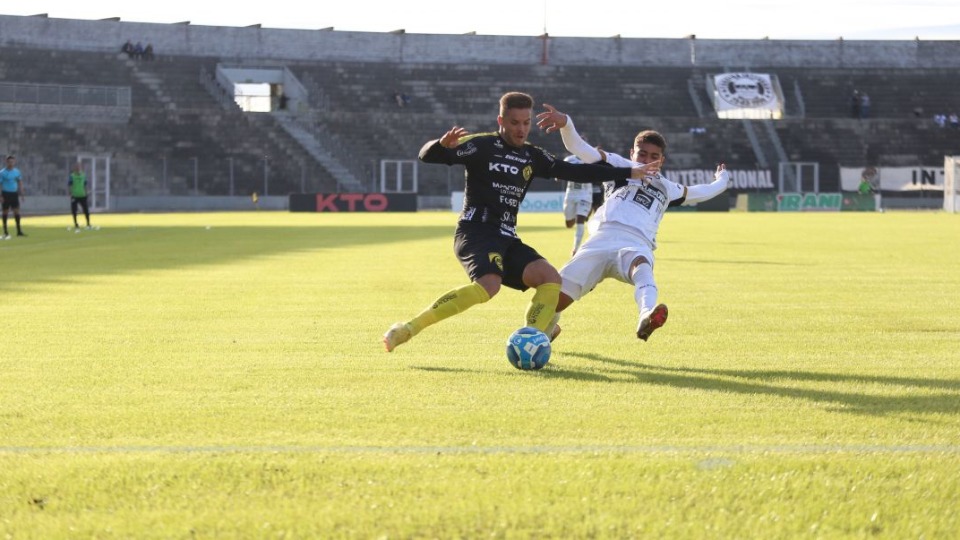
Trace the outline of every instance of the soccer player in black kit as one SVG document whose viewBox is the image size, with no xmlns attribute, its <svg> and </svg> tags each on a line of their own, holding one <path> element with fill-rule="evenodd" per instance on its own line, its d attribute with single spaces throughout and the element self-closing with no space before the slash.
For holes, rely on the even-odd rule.
<svg viewBox="0 0 960 540">
<path fill-rule="evenodd" d="M 440 138 L 426 143 L 418 156 L 422 162 L 451 165 L 460 164 L 466 167 L 464 204 L 455 234 L 455 253 L 471 280 L 470 284 L 448 291 L 410 321 L 395 323 L 382 338 L 388 353 L 429 326 L 488 300 L 498 293 L 502 285 L 521 291 L 533 287 L 536 291 L 526 312 L 526 324 L 545 331 L 553 320 L 560 292 L 561 279 L 558 271 L 535 250 L 521 241 L 516 232 L 518 210 L 532 179 L 536 177 L 592 183 L 633 178 L 639 180 L 659 165 L 655 163 L 631 169 L 566 163 L 527 141 L 533 118 L 533 98 L 525 93 L 510 92 L 500 98 L 499 132 L 469 134 L 463 127 L 455 126 Z"/>
</svg>

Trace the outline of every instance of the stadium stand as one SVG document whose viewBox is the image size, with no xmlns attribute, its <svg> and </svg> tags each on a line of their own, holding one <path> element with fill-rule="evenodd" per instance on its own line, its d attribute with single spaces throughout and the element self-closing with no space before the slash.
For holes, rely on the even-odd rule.
<svg viewBox="0 0 960 540">
<path fill-rule="evenodd" d="M 821 191 L 839 191 L 839 167 L 936 165 L 958 148 L 958 131 L 935 126 L 931 115 L 960 108 L 955 89 L 960 85 L 956 43 L 807 43 L 812 52 L 799 52 L 794 43 L 783 43 L 781 52 L 762 55 L 755 42 L 559 39 L 552 60 L 533 55 L 534 61 L 487 62 L 477 50 L 477 36 L 402 36 L 336 32 L 304 33 L 304 40 L 329 40 L 328 59 L 312 47 L 307 57 L 283 48 L 261 51 L 275 37 L 269 29 L 256 29 L 260 48 L 250 52 L 238 29 L 208 27 L 196 29 L 138 23 L 45 20 L 47 38 L 23 34 L 0 42 L 0 149 L 21 155 L 36 194 L 63 195 L 68 164 L 79 152 L 111 155 L 114 195 L 247 195 L 254 191 L 276 195 L 304 191 L 376 190 L 381 160 L 414 160 L 422 144 L 457 123 L 473 131 L 495 130 L 496 100 L 506 91 L 521 90 L 574 115 L 581 131 L 594 143 L 623 154 L 639 129 L 655 128 L 668 137 L 668 168 L 710 168 L 723 159 L 731 169 L 776 169 L 780 161 L 819 163 Z M 233 106 L 211 76 L 222 65 L 257 61 L 288 69 L 306 89 L 309 98 L 295 110 L 248 114 Z M 785 102 L 784 117 L 775 121 L 718 119 L 712 108 L 706 78 L 729 70 L 769 73 L 779 79 Z M 155 33 L 197 32 L 196 46 L 156 36 L 157 56 L 153 62 L 135 61 L 111 47 L 54 40 L 58 27 L 101 28 L 110 37 Z M 116 91 L 121 98 L 109 109 L 60 103 L 31 104 L 18 93 L 32 87 L 70 92 Z M 462 182 L 455 168 L 420 167 L 419 195 L 443 197 Z M 439 58 L 427 41 L 460 39 L 479 59 Z M 849 99 L 854 88 L 869 92 L 873 102 L 868 119 L 851 118 Z M 540 46 L 539 38 L 487 38 L 482 41 L 510 50 L 525 43 Z M 530 140 L 562 155 L 559 137 L 534 133 Z M 14 22 L 36 23 L 30 18 L 0 16 L 0 28 L 9 29 Z M 632 48 L 649 49 L 649 58 L 633 58 Z M 210 44 L 233 43 L 228 55 Z M 409 98 L 401 107 L 394 96 L 399 92 Z M 349 37 L 358 38 L 349 49 L 340 42 Z M 283 31 L 282 36 L 295 42 L 297 32 Z M 682 51 L 700 47 L 695 57 Z M 592 50 L 597 62 L 583 60 Z"/>
</svg>

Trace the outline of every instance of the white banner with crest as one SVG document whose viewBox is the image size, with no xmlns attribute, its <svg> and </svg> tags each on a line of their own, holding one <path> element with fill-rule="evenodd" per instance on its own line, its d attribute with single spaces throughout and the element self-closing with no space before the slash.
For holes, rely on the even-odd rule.
<svg viewBox="0 0 960 540">
<path fill-rule="evenodd" d="M 714 105 L 720 118 L 743 119 L 777 119 L 782 117 L 783 107 L 775 87 L 776 81 L 771 75 L 762 73 L 740 73 L 724 73 L 713 76 L 714 98 Z"/>
</svg>

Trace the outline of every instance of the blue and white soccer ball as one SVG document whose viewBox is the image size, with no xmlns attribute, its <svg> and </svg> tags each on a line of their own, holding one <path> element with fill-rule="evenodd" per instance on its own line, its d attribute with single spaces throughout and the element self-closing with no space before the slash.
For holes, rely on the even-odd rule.
<svg viewBox="0 0 960 540">
<path fill-rule="evenodd" d="M 525 370 L 538 370 L 542 368 L 548 363 L 551 353 L 551 344 L 550 339 L 544 332 L 532 327 L 524 327 L 515 331 L 507 340 L 506 349 L 507 358 L 512 365 L 518 369 Z"/>
</svg>

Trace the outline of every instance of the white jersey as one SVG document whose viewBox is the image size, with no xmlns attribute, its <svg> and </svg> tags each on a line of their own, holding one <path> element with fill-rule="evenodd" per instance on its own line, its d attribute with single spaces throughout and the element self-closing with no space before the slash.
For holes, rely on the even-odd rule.
<svg viewBox="0 0 960 540">
<path fill-rule="evenodd" d="M 573 220 L 578 216 L 588 216 L 592 207 L 592 194 L 594 185 L 589 183 L 580 183 L 571 181 L 567 181 L 564 197 L 563 208 L 566 220 Z M 564 159 L 564 161 L 577 164 L 583 163 L 580 159 L 572 155 Z"/>
<path fill-rule="evenodd" d="M 608 193 L 605 201 L 590 220 L 588 224 L 589 231 L 593 234 L 605 223 L 615 223 L 633 229 L 650 244 L 651 249 L 656 249 L 656 234 L 660 223 L 668 206 L 682 203 L 686 195 L 686 187 L 670 180 L 659 174 L 646 177 L 649 183 L 638 184 L 632 182 Z M 605 153 L 607 163 L 615 167 L 636 167 L 641 165 L 617 154 Z"/>
<path fill-rule="evenodd" d="M 579 201 L 592 202 L 593 185 L 589 183 L 580 183 L 571 181 L 567 181 L 567 185 L 564 198 L 573 201 Z"/>
</svg>

